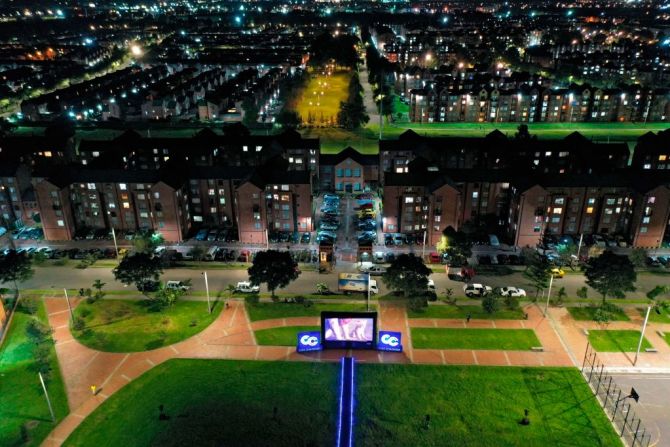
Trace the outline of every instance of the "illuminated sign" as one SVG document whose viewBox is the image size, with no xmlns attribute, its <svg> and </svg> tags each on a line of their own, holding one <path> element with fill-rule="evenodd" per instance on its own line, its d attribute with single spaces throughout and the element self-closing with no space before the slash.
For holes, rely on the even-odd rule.
<svg viewBox="0 0 670 447">
<path fill-rule="evenodd" d="M 401 340 L 402 334 L 399 332 L 383 331 L 379 331 L 379 341 L 377 345 L 377 349 L 383 351 L 402 352 L 402 347 Z"/>
<path fill-rule="evenodd" d="M 322 349 L 321 342 L 321 333 L 318 331 L 313 331 L 311 332 L 302 332 L 298 333 L 297 338 L 297 352 L 301 352 L 318 351 Z"/>
</svg>

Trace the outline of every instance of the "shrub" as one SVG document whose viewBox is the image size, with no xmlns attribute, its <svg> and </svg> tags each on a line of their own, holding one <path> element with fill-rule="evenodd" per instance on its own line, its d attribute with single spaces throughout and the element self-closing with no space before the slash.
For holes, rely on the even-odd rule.
<svg viewBox="0 0 670 447">
<path fill-rule="evenodd" d="M 85 327 L 85 323 L 84 319 L 80 317 L 76 317 L 73 321 L 72 326 L 73 329 L 77 331 L 80 331 L 84 329 Z"/>
<path fill-rule="evenodd" d="M 91 314 L 91 310 L 82 306 L 82 308 L 80 312 L 79 311 L 79 316 L 84 319 L 90 315 Z"/>
<path fill-rule="evenodd" d="M 579 289 L 578 289 L 576 293 L 579 298 L 582 299 L 587 299 L 588 297 L 588 288 L 585 286 L 584 286 Z"/>
<path fill-rule="evenodd" d="M 519 302 L 518 297 L 514 296 L 505 296 L 504 299 L 504 303 L 506 308 L 510 310 L 515 310 L 519 308 Z"/>
<path fill-rule="evenodd" d="M 493 294 L 488 294 L 482 298 L 482 307 L 485 312 L 491 314 L 495 313 L 499 310 L 500 304 L 497 296 Z"/>
<path fill-rule="evenodd" d="M 33 318 L 28 323 L 26 327 L 26 333 L 29 339 L 31 339 L 35 343 L 40 343 L 45 340 L 47 336 L 51 333 L 51 329 L 40 321 Z"/>
<path fill-rule="evenodd" d="M 430 291 L 426 291 L 424 294 L 424 295 L 428 301 L 434 302 L 437 301 L 437 294 L 434 292 Z"/>
<path fill-rule="evenodd" d="M 33 315 L 37 313 L 38 305 L 36 301 L 31 299 L 24 299 L 19 302 L 19 310 L 25 313 Z"/>
<path fill-rule="evenodd" d="M 422 310 L 428 306 L 427 300 L 423 297 L 414 297 L 409 299 L 408 305 L 409 309 L 414 312 L 417 312 Z"/>
</svg>

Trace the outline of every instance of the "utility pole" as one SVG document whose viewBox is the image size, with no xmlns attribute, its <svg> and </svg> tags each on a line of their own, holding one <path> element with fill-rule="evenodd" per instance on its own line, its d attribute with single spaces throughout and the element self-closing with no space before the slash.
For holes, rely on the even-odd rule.
<svg viewBox="0 0 670 447">
<path fill-rule="evenodd" d="M 56 423 L 56 419 L 52 406 L 48 393 L 43 377 L 40 371 L 38 374 L 45 396 L 48 406 L 52 421 L 52 422 Z"/>
<path fill-rule="evenodd" d="M 546 303 L 544 313 L 545 318 L 547 316 L 548 308 L 553 282 L 554 275 L 552 274 L 551 273 L 549 286 L 548 290 Z"/>
<path fill-rule="evenodd" d="M 382 69 L 380 76 L 380 100 L 379 111 L 380 117 L 379 128 L 380 126 L 379 133 L 379 140 L 382 140 L 383 118 L 383 108 L 384 86 L 384 78 L 383 71 Z"/>
<path fill-rule="evenodd" d="M 577 261 L 579 262 L 581 258 L 580 259 L 580 254 L 583 241 L 583 233 L 581 233 L 578 245 L 577 256 Z"/>
<path fill-rule="evenodd" d="M 202 273 L 204 276 L 206 290 L 207 304 L 208 308 L 208 312 L 210 315 L 212 311 L 210 301 L 210 296 L 208 282 L 208 278 L 207 273 L 206 271 Z"/>
<path fill-rule="evenodd" d="M 115 247 L 116 257 L 118 260 L 119 254 L 117 240 L 114 227 L 112 226 L 111 230 L 113 238 L 114 245 Z"/>
<path fill-rule="evenodd" d="M 641 348 L 642 342 L 644 338 L 644 334 L 646 329 L 649 317 L 652 306 L 648 306 L 647 309 L 642 329 L 634 360 L 633 365 L 635 367 L 638 357 Z"/>
<path fill-rule="evenodd" d="M 370 297 L 370 284 L 371 276 L 369 272 L 368 271 L 367 278 L 367 291 L 366 306 L 366 310 L 369 311 Z"/>
<path fill-rule="evenodd" d="M 66 300 L 70 315 L 71 319 L 71 321 L 74 321 L 74 317 L 73 312 L 69 299 L 68 295 L 67 290 L 66 288 L 62 289 L 64 290 Z"/>
</svg>

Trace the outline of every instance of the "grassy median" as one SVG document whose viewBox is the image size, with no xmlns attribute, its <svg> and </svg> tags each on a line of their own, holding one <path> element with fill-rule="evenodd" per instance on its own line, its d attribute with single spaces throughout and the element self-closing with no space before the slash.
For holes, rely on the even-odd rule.
<svg viewBox="0 0 670 447">
<path fill-rule="evenodd" d="M 529 329 L 472 329 L 450 328 L 411 328 L 412 346 L 416 349 L 460 349 L 483 350 L 529 350 L 533 347 L 542 346 L 533 330 Z"/>
</svg>

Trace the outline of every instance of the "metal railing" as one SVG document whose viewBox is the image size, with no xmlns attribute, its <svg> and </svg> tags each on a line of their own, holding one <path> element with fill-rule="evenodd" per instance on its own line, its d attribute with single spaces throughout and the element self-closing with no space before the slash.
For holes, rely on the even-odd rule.
<svg viewBox="0 0 670 447">
<path fill-rule="evenodd" d="M 614 381 L 611 375 L 604 371 L 605 365 L 598 360 L 596 351 L 588 343 L 581 370 L 582 374 L 596 396 L 598 401 L 611 421 L 625 445 L 629 447 L 649 447 L 651 440 L 651 435 L 642 424 L 641 419 L 635 415 L 631 405 L 627 400 L 630 396 L 628 391 L 623 391 Z"/>
</svg>

